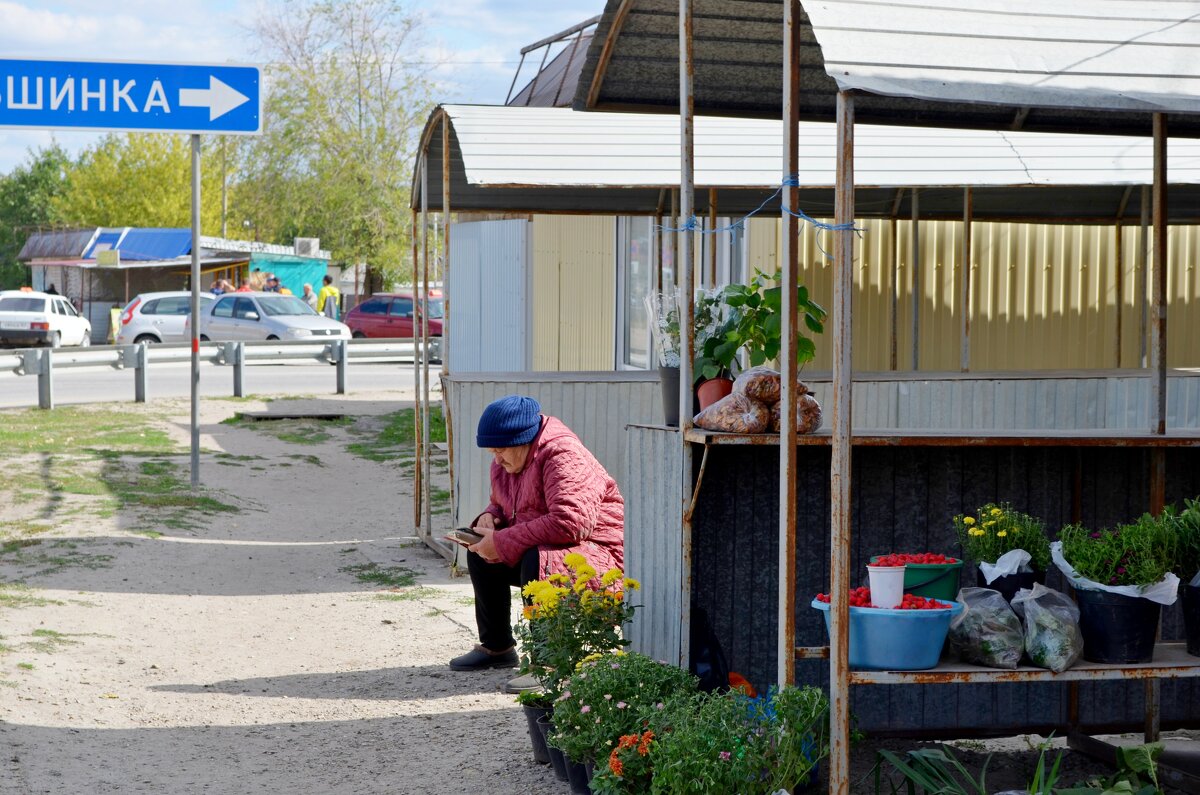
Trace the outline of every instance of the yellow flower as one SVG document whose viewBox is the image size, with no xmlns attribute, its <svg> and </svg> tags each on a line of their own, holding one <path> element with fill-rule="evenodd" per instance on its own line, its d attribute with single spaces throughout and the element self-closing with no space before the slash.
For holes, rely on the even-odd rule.
<svg viewBox="0 0 1200 795">
<path fill-rule="evenodd" d="M 585 562 L 575 569 L 576 577 L 574 586 L 574 590 L 578 592 L 586 588 L 588 582 L 596 576 L 596 572 L 594 568 Z"/>
<path fill-rule="evenodd" d="M 556 573 L 547 577 L 546 581 L 554 585 L 561 586 L 565 586 L 570 583 L 570 579 L 567 575 L 560 573 Z"/>
<path fill-rule="evenodd" d="M 999 516 L 1002 514 L 1002 510 L 997 507 L 993 507 L 989 513 L 993 516 Z"/>
<path fill-rule="evenodd" d="M 985 535 L 985 530 L 974 528 L 969 531 L 970 536 L 981 536 Z"/>
<path fill-rule="evenodd" d="M 997 523 L 993 520 L 987 520 L 989 521 L 985 521 L 983 525 L 985 528 L 994 526 Z"/>
<path fill-rule="evenodd" d="M 975 524 L 976 520 L 970 516 L 965 516 L 962 521 L 965 525 L 969 527 Z"/>
<path fill-rule="evenodd" d="M 586 559 L 582 554 L 576 553 L 569 553 L 564 556 L 563 562 L 569 569 L 576 570 L 581 566 L 586 565 Z"/>
<path fill-rule="evenodd" d="M 607 588 L 611 586 L 615 582 L 621 578 L 622 572 L 616 568 L 612 568 L 605 572 L 602 578 L 601 583 L 602 587 Z"/>
<path fill-rule="evenodd" d="M 623 581 L 624 586 L 626 589 L 635 591 L 640 590 L 641 586 L 639 581 L 633 578 L 626 577 Z"/>
<path fill-rule="evenodd" d="M 998 538 L 999 537 L 1004 537 L 1008 535 L 1007 531 L 1003 530 L 1002 530 L 997 533 Z"/>
</svg>

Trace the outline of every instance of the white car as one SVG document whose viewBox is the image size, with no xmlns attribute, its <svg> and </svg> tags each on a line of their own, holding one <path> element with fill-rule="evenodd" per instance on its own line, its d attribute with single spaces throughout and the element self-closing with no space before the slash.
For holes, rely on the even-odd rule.
<svg viewBox="0 0 1200 795">
<path fill-rule="evenodd" d="M 237 292 L 219 296 L 207 310 L 201 313 L 200 338 L 205 341 L 254 340 L 306 340 L 319 341 L 351 338 L 351 331 L 347 325 L 318 314 L 302 299 L 293 295 L 263 292 Z"/>
<path fill-rule="evenodd" d="M 119 325 L 115 340 L 117 344 L 183 342 L 188 340 L 186 321 L 190 312 L 191 293 L 187 291 L 140 293 L 122 311 L 119 318 Z M 210 293 L 204 292 L 199 294 L 201 315 L 206 313 L 216 298 Z"/>
<path fill-rule="evenodd" d="M 75 346 L 90 346 L 91 324 L 76 311 L 69 301 L 61 296 L 39 292 L 21 291 L 0 291 L 0 343 L 25 345 L 40 344 L 55 348 L 66 345 Z"/>
</svg>

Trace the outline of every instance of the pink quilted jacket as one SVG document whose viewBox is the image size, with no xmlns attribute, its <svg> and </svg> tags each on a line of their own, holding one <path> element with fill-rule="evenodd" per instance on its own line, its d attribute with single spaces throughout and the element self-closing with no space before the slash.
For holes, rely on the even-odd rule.
<svg viewBox="0 0 1200 795">
<path fill-rule="evenodd" d="M 533 441 L 525 467 L 515 475 L 508 474 L 494 461 L 491 466 L 491 503 L 485 511 L 496 517 L 495 547 L 507 565 L 516 565 L 526 550 L 536 546 L 539 550 L 539 570 L 542 577 L 555 573 L 570 574 L 563 562 L 564 555 L 573 552 L 582 553 L 599 574 L 615 567 L 623 570 L 623 499 L 614 480 L 571 430 L 556 418 L 543 415 L 543 425 Z"/>
</svg>

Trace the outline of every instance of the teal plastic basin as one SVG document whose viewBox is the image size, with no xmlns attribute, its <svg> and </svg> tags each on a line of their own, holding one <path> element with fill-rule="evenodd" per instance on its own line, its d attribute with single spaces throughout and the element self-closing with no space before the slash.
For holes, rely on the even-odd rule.
<svg viewBox="0 0 1200 795">
<path fill-rule="evenodd" d="M 915 610 L 850 607 L 849 663 L 852 668 L 867 670 L 922 670 L 936 667 L 947 636 L 951 618 L 963 610 L 961 603 L 950 601 L 951 607 L 944 609 Z M 811 606 L 823 612 L 827 633 L 830 626 L 830 605 L 813 599 Z"/>
</svg>

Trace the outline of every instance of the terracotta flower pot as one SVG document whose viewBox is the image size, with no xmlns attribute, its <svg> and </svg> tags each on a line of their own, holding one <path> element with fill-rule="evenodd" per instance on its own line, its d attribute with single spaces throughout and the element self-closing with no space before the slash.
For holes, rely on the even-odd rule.
<svg viewBox="0 0 1200 795">
<path fill-rule="evenodd" d="M 732 392 L 733 380 L 726 378 L 716 378 L 703 381 L 697 388 L 697 395 L 701 411 Z"/>
</svg>

